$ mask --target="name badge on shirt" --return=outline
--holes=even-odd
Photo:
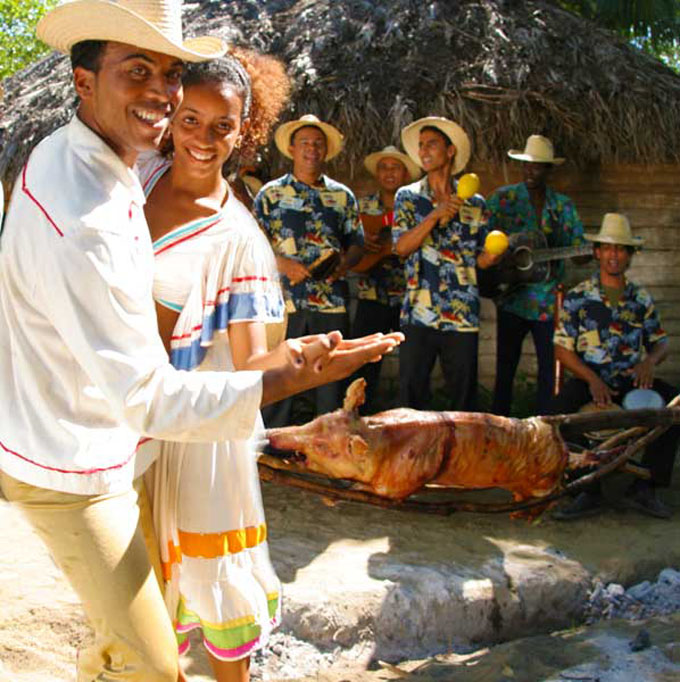
[[[600,346],[600,339],[599,334],[597,330],[590,330],[579,335],[577,339],[577,351],[584,351],[589,348],[595,348]]]
[[[425,325],[429,326],[435,323],[437,319],[437,314],[431,309],[425,307],[425,306],[418,304],[412,309],[413,318],[418,321]]]
[[[462,205],[459,209],[459,219],[461,223],[466,224],[477,225],[481,221],[482,213],[481,207],[477,206]]]
[[[302,197],[296,197],[284,197],[281,199],[279,204],[280,208],[296,210],[302,210],[304,206],[304,201]]]
[[[435,248],[426,245],[422,247],[422,255],[424,259],[434,265],[439,265],[439,253]]]
[[[347,195],[341,191],[321,191],[319,195],[324,206],[334,208],[344,208],[347,204]]]

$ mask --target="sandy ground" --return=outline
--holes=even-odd
[[[292,615],[272,642],[274,651],[256,662],[255,679],[275,681],[304,679],[308,682],[373,682],[408,678],[418,682],[460,680],[464,682],[571,679],[627,682],[680,680],[680,618],[677,614],[643,623],[609,622],[586,628],[522,638],[473,653],[454,646],[437,657],[415,656],[404,641],[404,656],[381,666],[382,657],[369,626],[362,632],[362,613],[377,595],[369,589],[406,565],[425,567],[454,561],[472,571],[499,557],[508,559],[509,546],[552,548],[586,567],[590,576],[627,585],[656,575],[663,566],[680,567],[680,493],[677,486],[668,498],[676,510],[673,522],[654,521],[630,512],[610,511],[600,518],[563,525],[545,518],[534,525],[502,517],[461,514],[446,518],[392,512],[351,504],[327,508],[318,497],[287,489],[265,485],[265,497],[272,539],[272,554],[284,585]],[[91,636],[76,598],[30,528],[13,508],[0,498],[0,596],[5,606],[0,628],[0,682],[66,682],[74,679],[76,651]],[[339,642],[336,647],[311,646],[290,636],[290,625],[300,628],[299,603],[310,600],[310,614],[334,599],[341,599],[345,586],[360,582],[344,604],[348,622],[358,623],[353,632],[342,632],[343,624],[338,624]],[[208,665],[199,643],[183,662],[192,682],[211,680]],[[628,645],[643,626],[650,632],[652,646],[633,654]]]

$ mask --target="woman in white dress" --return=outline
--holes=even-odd
[[[277,364],[277,351],[267,352],[265,324],[282,320],[283,304],[273,253],[258,225],[223,177],[222,167],[236,149],[263,143],[287,98],[288,84],[282,65],[274,59],[244,50],[236,50],[222,59],[188,67],[184,80],[184,101],[172,121],[172,155],[145,160],[139,170],[147,199],[145,211],[154,244],[156,271],[154,289],[160,331],[175,367],[188,370],[263,369]],[[219,682],[247,682],[250,654],[263,645],[280,618],[281,601],[280,584],[268,557],[267,536],[253,442],[230,441],[207,444],[167,443],[150,445],[162,449],[153,474],[153,506],[166,587],[166,600],[177,631],[180,654],[188,650],[188,631],[199,628]]]

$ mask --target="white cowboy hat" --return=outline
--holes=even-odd
[[[383,159],[390,158],[395,159],[404,164],[410,176],[411,180],[415,180],[419,178],[421,174],[420,167],[412,161],[408,155],[400,151],[394,146],[390,145],[385,147],[380,151],[369,154],[364,160],[364,167],[374,176],[376,175],[379,162]]]
[[[327,145],[327,153],[324,161],[329,161],[341,152],[343,144],[343,135],[333,126],[327,123],[320,121],[314,114],[306,114],[296,120],[288,121],[277,128],[274,138],[276,146],[281,153],[288,158],[292,158],[289,148],[291,143],[291,139],[293,135],[298,129],[311,126],[319,129],[325,134]]]
[[[222,56],[226,51],[226,45],[220,37],[208,36],[183,40],[181,18],[181,0],[63,0],[60,4],[44,15],[37,25],[37,36],[51,47],[61,52],[68,54],[74,44],[87,40],[114,41],[177,57],[182,60],[192,62],[204,61]]]
[[[420,130],[425,127],[433,127],[443,132],[451,141],[456,148],[456,152],[451,172],[452,176],[463,170],[469,161],[471,154],[471,146],[469,138],[461,126],[443,117],[429,116],[418,120],[405,127],[401,132],[402,143],[408,155],[422,169],[421,161],[418,152]]]
[[[630,246],[638,248],[644,243],[644,239],[640,237],[633,237],[629,220],[625,215],[614,213],[606,213],[603,218],[599,233],[593,235],[587,234],[583,236],[586,240],[597,243],[606,243],[620,245]]]
[[[523,151],[510,149],[507,153],[509,157],[521,161],[539,163],[547,163],[555,165],[560,165],[564,163],[565,159],[560,157],[555,158],[553,145],[550,139],[541,135],[532,135],[528,137]]]

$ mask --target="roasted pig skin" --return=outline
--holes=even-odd
[[[271,429],[267,433],[271,447],[304,454],[308,470],[334,478],[350,479],[364,483],[377,494],[394,499],[403,499],[428,483],[451,487],[475,489],[495,487],[509,490],[517,500],[546,496],[560,487],[568,460],[568,450],[556,427],[537,418],[521,420],[480,413],[419,411],[403,408],[384,412],[368,417],[359,417],[355,409],[342,409],[319,417],[305,425]]]

